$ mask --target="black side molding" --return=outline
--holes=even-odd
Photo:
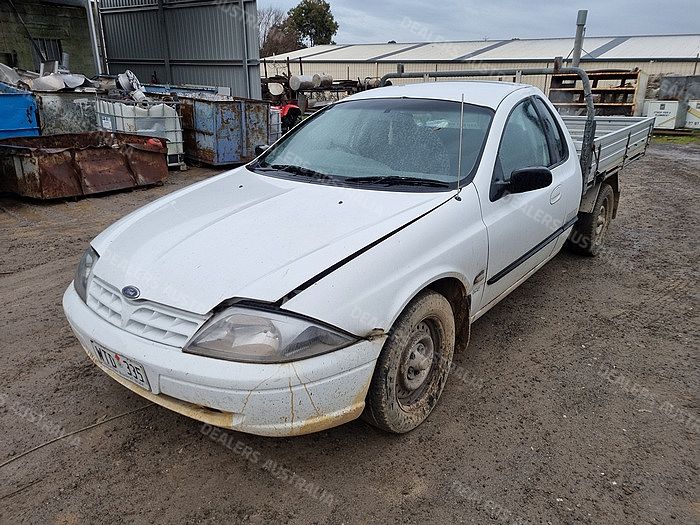
[[[487,285],[491,285],[497,282],[509,273],[515,269],[550,243],[565,231],[576,223],[579,218],[576,216],[563,225],[534,247],[487,280]]]

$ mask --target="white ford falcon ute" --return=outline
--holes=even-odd
[[[211,425],[262,435],[285,436],[315,432],[362,417],[380,428],[397,433],[411,431],[428,417],[445,387],[455,347],[466,347],[471,324],[561,250],[576,220],[582,191],[582,175],[574,143],[554,107],[537,88],[520,84],[472,81],[427,83],[374,89],[346,98],[304,121],[251,163],[172,193],[120,219],[91,242],[63,299],[67,319],[89,357],[110,377],[148,400]]]

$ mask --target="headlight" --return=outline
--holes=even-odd
[[[88,247],[88,248],[83,255],[77,268],[74,280],[74,286],[77,293],[85,303],[86,302],[87,290],[87,282],[95,264],[100,257],[92,247]]]
[[[355,342],[356,338],[333,329],[301,318],[275,312],[234,306],[224,311],[209,321],[185,348],[184,352],[232,361],[263,363],[278,363],[307,358],[339,349]]]

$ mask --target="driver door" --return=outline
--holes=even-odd
[[[529,97],[514,107],[507,119],[496,159],[491,185],[488,192],[480,192],[483,220],[487,229],[489,250],[486,283],[481,303],[485,309],[511,289],[524,277],[549,258],[553,251],[558,231],[564,220],[564,208],[555,205],[561,195],[561,179],[563,174],[553,166],[558,162],[547,139],[546,133],[535,103],[535,97]],[[548,187],[517,194],[509,194],[502,183],[509,181],[512,171],[527,167],[549,167],[553,176],[552,184]]]

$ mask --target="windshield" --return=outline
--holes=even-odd
[[[460,103],[451,100],[405,99],[373,99],[342,102],[330,107],[294,130],[250,168],[257,172],[288,177],[303,178],[314,182],[388,186],[410,186],[456,188],[459,159],[460,116]],[[470,177],[477,166],[493,114],[493,110],[464,103],[462,139],[461,180]]]

